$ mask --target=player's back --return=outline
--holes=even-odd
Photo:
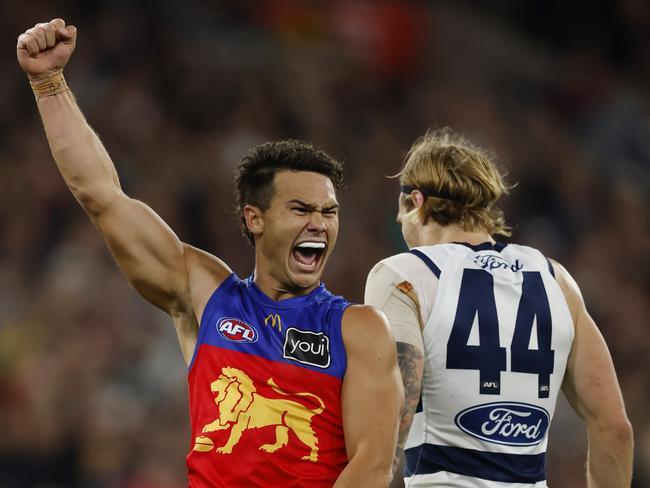
[[[406,446],[407,486],[488,487],[545,487],[545,455],[548,429],[562,382],[573,338],[573,324],[563,293],[555,281],[551,264],[538,250],[522,246],[485,243],[479,246],[460,244],[444,244],[417,248],[400,258],[408,270],[403,272],[407,280],[415,277],[416,291],[430,311],[425,312],[423,328],[425,363],[421,402],[417,409]],[[430,290],[426,290],[425,280],[431,283]]]

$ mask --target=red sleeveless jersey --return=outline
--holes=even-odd
[[[341,413],[341,388],[346,366],[346,357],[341,334],[341,317],[349,302],[328,292],[322,285],[307,295],[275,302],[262,293],[250,278],[243,282],[233,274],[212,295],[203,313],[196,347],[188,375],[192,431],[191,450],[187,457],[189,484],[192,488],[205,487],[241,488],[264,487],[331,487],[347,463]]]

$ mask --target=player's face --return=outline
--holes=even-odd
[[[267,271],[279,287],[289,292],[308,292],[319,285],[325,264],[335,245],[338,233],[338,205],[333,184],[327,176],[318,173],[306,171],[279,171],[274,178],[274,193],[268,209],[263,212],[263,231],[256,242],[258,250],[258,269]]]
[[[396,220],[401,227],[403,236],[406,243],[409,248],[416,247],[419,245],[417,235],[417,225],[412,217],[410,218],[406,215],[413,209],[413,205],[409,205],[410,197],[400,193],[398,200],[398,214]]]

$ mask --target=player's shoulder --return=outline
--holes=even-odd
[[[557,261],[549,258],[549,261],[554,271],[554,276],[564,295],[572,315],[574,319],[584,306],[584,303],[580,289],[576,281],[564,266]]]
[[[213,255],[203,250],[187,244],[183,244],[186,267],[187,272],[190,276],[194,274],[198,278],[204,281],[208,281],[217,286],[233,273],[229,267],[225,262]]]
[[[187,244],[183,244],[184,248],[184,255],[188,290],[192,308],[197,314],[200,317],[209,299],[213,294],[233,273],[231,269],[221,260],[211,254]]]
[[[366,328],[370,329],[387,327],[388,323],[384,315],[380,310],[373,306],[369,305],[356,304],[352,304],[346,308],[343,317],[343,325],[346,326],[351,325],[355,328],[360,329]]]
[[[384,304],[396,287],[401,290],[415,290],[416,296],[426,292],[427,287],[431,284],[430,280],[434,277],[426,264],[415,254],[409,252],[394,255],[382,260],[371,269],[367,278],[365,290],[365,302],[380,307]]]
[[[558,281],[564,281],[571,284],[572,286],[577,287],[577,284],[566,268],[560,263],[556,260],[552,258],[548,258],[548,259],[552,266],[555,274]]]
[[[526,256],[536,259],[546,259],[545,254],[540,250],[534,247],[528,245],[517,243],[510,243],[504,244],[500,252],[504,254],[514,254]]]
[[[526,252],[533,256],[538,257],[544,261],[548,267],[550,272],[563,290],[572,294],[576,294],[580,295],[580,290],[575,280],[563,265],[553,258],[547,256],[540,250],[536,248],[519,244],[515,245],[513,243],[512,247],[522,252]]]
[[[500,253],[503,256],[507,259],[520,261],[527,268],[531,267],[540,271],[545,270],[549,272],[553,276],[555,276],[555,271],[552,266],[550,260],[543,251],[534,247],[517,243],[509,243],[503,247]]]
[[[381,260],[372,268],[373,270],[378,269],[386,268],[399,270],[402,264],[409,262],[415,257],[409,252],[403,252],[396,254],[392,255]]]
[[[374,374],[382,374],[387,371],[386,365],[396,368],[396,351],[395,340],[390,328],[388,321],[382,312],[371,306],[365,305],[352,305],[346,309],[342,322],[342,337],[347,359],[347,372],[356,369]]]
[[[398,276],[403,279],[407,280],[412,279],[414,275],[417,275],[427,268],[426,263],[415,253],[410,251],[396,254],[388,257],[381,260],[370,270],[369,277],[375,275],[390,274]]]
[[[356,305],[351,305],[346,308],[342,318],[342,332],[344,341],[347,347],[357,348],[365,343],[377,345],[385,344],[393,344],[393,338],[389,323],[385,316],[381,311],[374,307],[369,305]]]

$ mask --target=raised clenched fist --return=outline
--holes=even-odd
[[[63,69],[75,48],[77,32],[74,26],[66,26],[62,19],[57,18],[49,22],[37,24],[18,37],[17,48],[17,57],[20,65],[31,80],[38,80]]]

